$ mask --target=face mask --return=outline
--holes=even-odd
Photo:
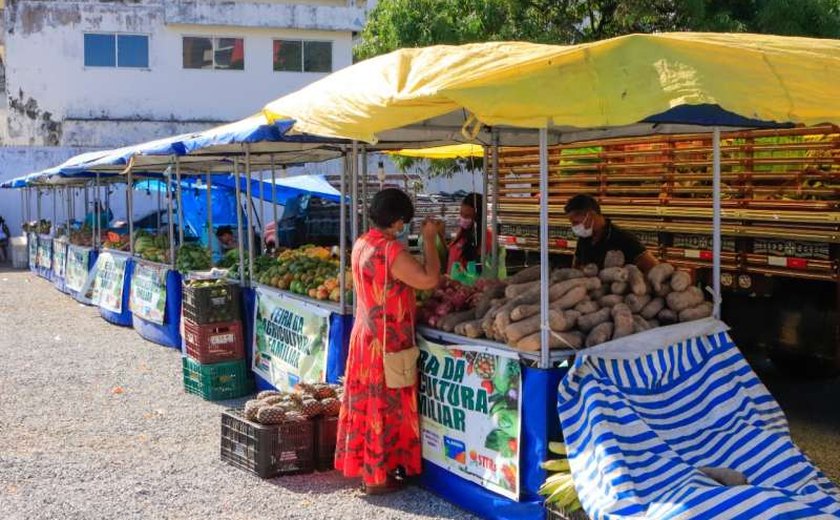
[[[459,224],[460,228],[465,229],[469,229],[473,224],[473,219],[468,218],[464,217],[459,217]]]
[[[585,223],[589,218],[588,216],[584,221],[579,224],[575,225],[571,227],[572,232],[577,236],[581,238],[586,238],[591,237],[593,233],[593,227],[587,227]]]
[[[398,232],[395,234],[395,238],[403,241],[407,239],[408,238],[409,230],[409,226],[406,224],[404,224],[402,229]]]

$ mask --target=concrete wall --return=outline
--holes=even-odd
[[[113,146],[114,137],[126,128],[125,144],[170,135],[171,123],[203,127],[241,118],[257,111],[267,102],[302,87],[326,74],[273,72],[271,40],[284,38],[333,41],[333,70],[348,66],[352,60],[352,31],[361,29],[365,9],[349,6],[344,2],[235,2],[142,0],[131,4],[87,1],[19,1],[8,4],[5,10],[7,121],[4,144],[39,146]],[[149,35],[149,69],[133,69],[84,67],[84,32],[110,32]],[[245,38],[245,70],[189,70],[182,67],[182,37],[191,35]],[[160,123],[138,133],[137,121]],[[112,124],[100,124],[104,119]]]

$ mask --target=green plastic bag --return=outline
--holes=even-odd
[[[453,263],[451,270],[449,274],[451,279],[459,282],[465,285],[472,286],[479,279],[480,275],[477,271],[477,266],[474,261],[470,261],[467,265],[466,269],[463,268],[459,262]]]

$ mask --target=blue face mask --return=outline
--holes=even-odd
[[[399,240],[403,240],[401,241],[407,240],[409,232],[409,227],[408,225],[404,225],[403,230],[398,233],[394,236]]]

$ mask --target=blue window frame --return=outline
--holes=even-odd
[[[84,34],[84,63],[86,67],[149,68],[149,57],[148,36],[142,35],[112,34],[90,34]]]

